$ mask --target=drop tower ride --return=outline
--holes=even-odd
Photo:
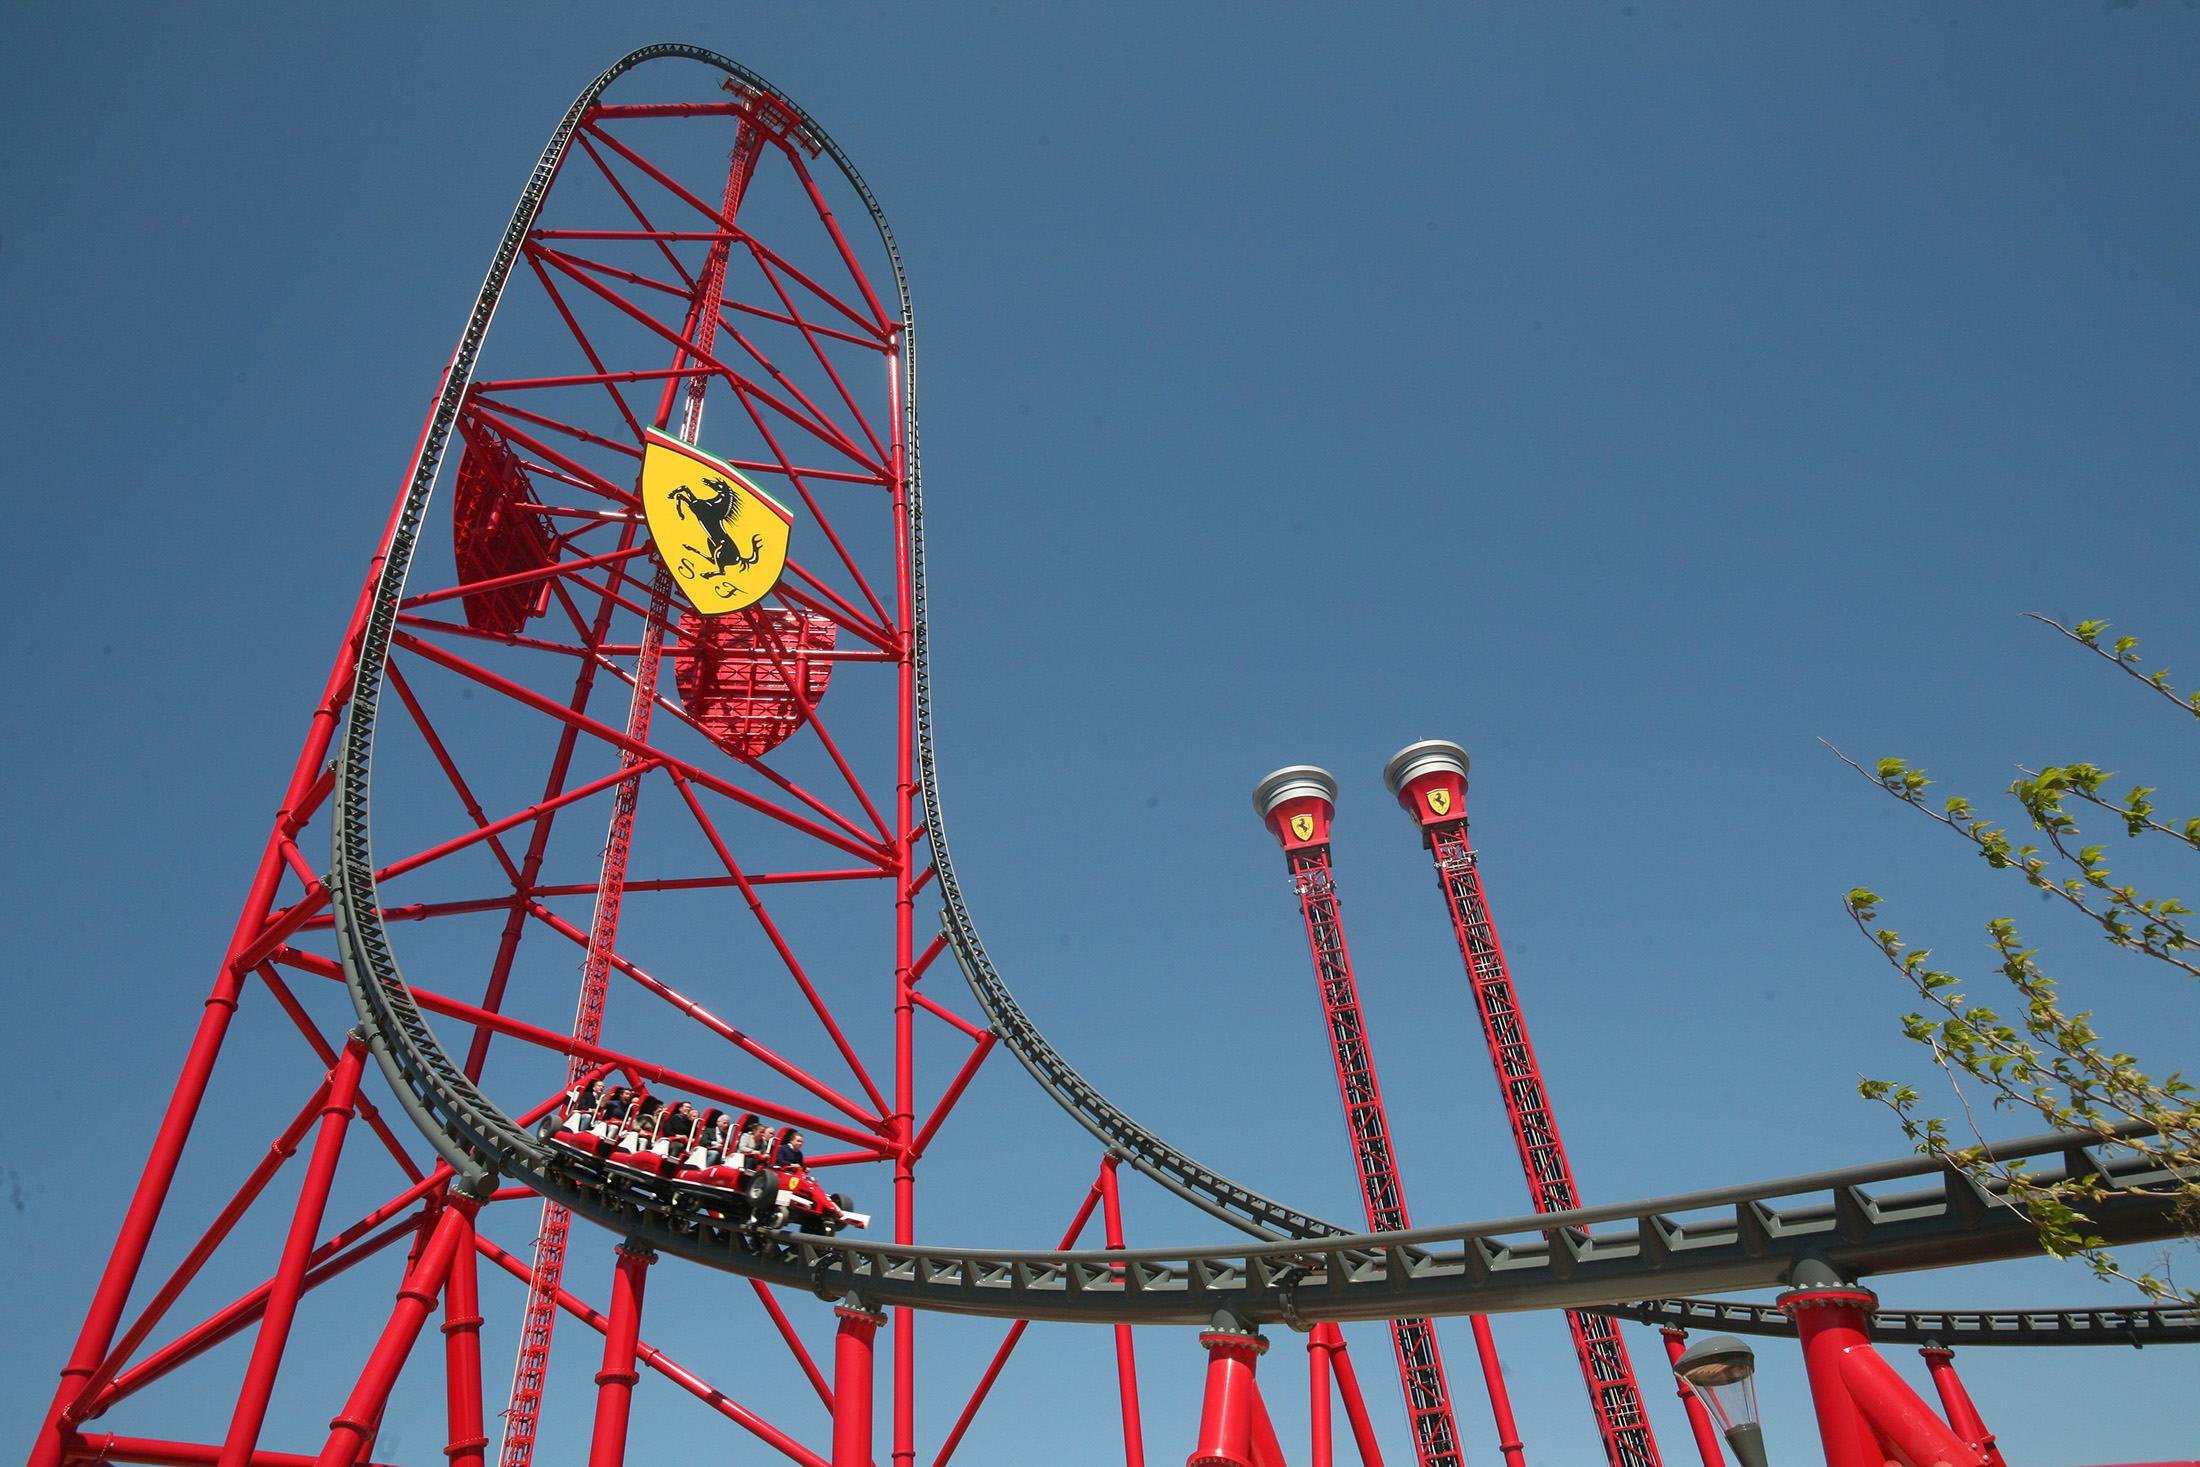
[[[1426,739],[1401,749],[1384,768],[1385,785],[1415,820],[1431,858],[1466,969],[1508,1120],[1536,1212],[1565,1212],[1582,1205],[1489,908],[1468,834],[1466,807],[1468,755],[1457,743]],[[1571,1310],[1565,1315],[1609,1467],[1658,1467],[1661,1461],[1627,1351],[1610,1318]]]

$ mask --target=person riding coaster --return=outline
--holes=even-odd
[[[600,1080],[569,1094],[568,1107],[545,1137],[589,1156],[601,1158],[612,1152],[623,1118],[633,1102],[634,1092],[624,1087],[605,1088]]]
[[[702,1141],[691,1150],[677,1174],[679,1181],[739,1191],[753,1156],[741,1148],[738,1141],[758,1126],[754,1114],[744,1115],[738,1133],[723,1113],[714,1109],[704,1116],[705,1125],[698,1131]]]

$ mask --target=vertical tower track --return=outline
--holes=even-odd
[[[575,1038],[593,1046],[600,1040],[612,958],[616,946],[641,783],[639,750],[646,748],[659,685],[664,638],[672,597],[672,574],[660,563],[653,576],[624,729],[627,744],[619,753],[619,779],[602,859],[572,1032]],[[571,1223],[570,1210],[554,1200],[544,1200],[499,1455],[500,1467],[531,1467]],[[694,290],[683,333],[705,357],[713,350],[718,329],[731,241],[719,240],[712,244]],[[735,120],[736,140],[730,154],[721,212],[729,227],[736,222],[743,196],[762,152],[762,128]],[[687,377],[679,435],[683,442],[698,444],[710,377]],[[668,377],[656,425],[666,426],[680,377]],[[568,1088],[578,1085],[592,1066],[577,1054],[568,1060]],[[685,345],[674,352],[673,371],[692,366],[693,360]]]

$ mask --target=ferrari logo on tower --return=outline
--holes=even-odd
[[[652,541],[685,597],[704,615],[720,615],[755,604],[776,585],[786,566],[792,520],[790,513],[729,466],[653,429],[647,435],[641,475],[641,492]]]
[[[1449,789],[1437,788],[1429,791],[1426,797],[1427,803],[1432,813],[1440,817],[1448,816],[1452,807],[1452,797]]]
[[[1289,823],[1291,831],[1296,838],[1303,841],[1311,838],[1315,828],[1315,821],[1312,815],[1302,813],[1291,817]]]

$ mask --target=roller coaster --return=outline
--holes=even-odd
[[[539,1196],[549,1209],[529,1279],[531,1303],[502,1462],[528,1462],[551,1320],[576,1310],[561,1286],[567,1212],[621,1240],[609,1339],[626,1353],[598,1410],[592,1467],[618,1467],[644,1264],[661,1254],[752,1281],[783,1325],[770,1291],[819,1296],[839,1306],[832,1467],[871,1461],[869,1335],[896,1309],[1041,1322],[1205,1328],[1215,1367],[1197,1461],[1273,1463],[1258,1416],[1215,1395],[1264,1325],[1327,1334],[1342,1322],[1553,1309],[1766,1334],[1795,1326],[1771,1310],[1689,1297],[2021,1257],[2038,1249],[2023,1211],[1938,1158],[1914,1157],[1594,1207],[1565,1193],[1532,1215],[1357,1233],[1229,1179],[1139,1123],[1080,1074],[1023,1008],[984,945],[951,856],[936,765],[913,307],[901,258],[878,201],[833,139],[764,79],[706,48],[667,43],[624,56],[573,100],[528,178],[446,369],[177,1095],[32,1460],[290,1462],[256,1444],[292,1315],[334,1253],[318,1236],[344,1125],[372,1113],[357,1087],[365,1055],[438,1162],[375,1227],[424,1206],[399,1308],[318,1459],[333,1466],[368,1459],[391,1381],[434,1301],[471,1309],[474,1211],[492,1200]],[[318,1127],[304,1195],[277,1274],[220,1339],[257,1322],[255,1355],[231,1430],[219,1453],[87,1434],[86,1425],[149,1377],[140,1350],[173,1294],[123,1330],[121,1316],[240,988],[255,976],[310,1030],[281,973],[341,980],[356,1026],[346,1042],[318,1041],[330,1074],[290,1139]],[[1247,1236],[1234,1245],[1026,1250],[916,1243],[911,1221],[916,1163],[977,1067],[997,1044],[1102,1148],[1109,1201],[1117,1162]],[[891,1239],[778,1229],[773,1215],[556,1142],[559,1095],[610,1074],[761,1112],[850,1146],[840,1163],[892,1168]],[[633,956],[619,924],[628,897],[695,893],[746,907],[847,1061],[855,1097],[718,1017]],[[787,515],[800,538],[768,600],[716,620],[686,608],[675,556],[646,538],[635,466],[699,445],[704,397],[716,385],[750,447],[706,460]],[[897,1045],[891,1096],[871,1079],[765,897],[875,887],[889,928]],[[559,729],[559,753],[542,793],[493,797],[423,706],[430,669],[466,680]],[[2176,1236],[2172,1176],[2123,1143],[2146,1131],[2021,1137],[1994,1149],[2039,1176],[2096,1175],[2115,1185],[2092,1230],[2114,1244]],[[738,1091],[600,1041],[611,978],[631,980],[825,1110]],[[1882,1337],[2082,1343],[2193,1337],[2189,1311],[2016,1311],[1874,1317]],[[418,731],[411,770],[435,769],[469,813],[464,833],[423,849],[377,826],[377,811],[416,803],[377,788],[385,723]],[[408,975],[391,928],[484,914],[505,919],[478,1003]],[[576,370],[484,376],[483,359],[510,286],[530,277],[585,360]],[[520,932],[554,929],[581,955],[581,1001],[567,1035],[506,1011]],[[636,875],[628,867],[643,779],[672,787],[709,874]],[[492,1098],[481,1079],[491,1036],[515,1038],[563,1060],[565,1075],[533,1109]],[[593,880],[550,881],[552,815],[599,796],[614,802]],[[966,1037],[968,1053],[929,1116],[918,1115],[910,1053],[920,1012]],[[510,896],[398,902],[384,888],[460,856],[488,864]],[[825,682],[869,678],[879,735],[870,756],[826,730]],[[674,101],[606,102],[605,91],[639,67],[677,60],[718,84]],[[565,658],[577,690],[553,692],[450,651],[458,642]],[[580,168],[616,224],[575,225],[548,212],[554,190]],[[940,955],[958,967],[984,1022],[962,1020],[918,986]],[[913,1462],[913,1354],[897,1343],[892,1458]],[[876,242],[852,243],[808,163],[822,158],[875,227]],[[839,780],[837,801],[765,759],[797,730],[816,734],[807,767]],[[712,129],[709,147],[646,149],[621,130],[651,122]],[[456,479],[448,585],[408,590],[445,570],[431,515],[439,479]],[[843,272],[835,282],[766,236],[800,221]],[[478,1400],[453,1407],[453,1461],[484,1460]],[[725,172],[719,204],[680,177],[712,147]],[[629,691],[623,726],[588,711],[597,683]],[[798,839],[840,862],[763,868]],[[191,1334],[152,1362],[154,1379],[206,1347]],[[587,393],[600,420],[541,406],[555,392]],[[769,207],[754,192],[767,163],[793,184]],[[768,327],[806,358],[801,371],[758,343]],[[301,855],[300,836],[325,825],[326,869]],[[447,1048],[430,1014],[472,1029],[470,1046]],[[598,778],[573,773],[576,746],[612,763]],[[748,846],[729,832],[736,815],[772,827]],[[445,947],[425,944],[410,967],[440,973]],[[727,283],[737,257],[754,267],[750,296]],[[862,526],[830,496],[869,494]],[[674,661],[680,702],[659,691],[660,661]],[[530,628],[538,616],[571,623],[570,641]],[[743,1421],[799,1461],[827,1460]],[[580,324],[590,303],[627,334]],[[891,291],[876,293],[864,256],[882,263]],[[939,935],[928,938],[918,912],[937,903]],[[558,902],[587,904],[586,924],[560,916]],[[858,406],[883,377],[884,408]],[[646,349],[672,366],[630,365]]]

